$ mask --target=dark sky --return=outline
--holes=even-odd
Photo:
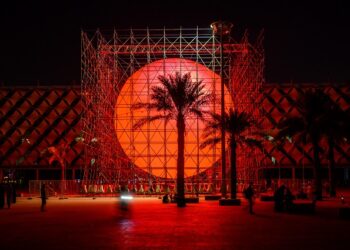
[[[80,81],[80,29],[111,29],[115,27],[125,28],[134,27],[143,28],[147,26],[151,28],[168,27],[208,27],[211,22],[220,19],[234,22],[233,37],[241,37],[243,29],[248,28],[251,34],[257,34],[261,28],[265,28],[266,70],[266,82],[350,82],[350,9],[345,1],[282,1],[236,1],[232,0],[220,1],[216,0],[206,1],[139,1],[133,0],[95,1],[91,4],[87,1],[55,1],[1,1],[0,6],[0,26],[1,30],[0,43],[0,82],[9,85],[48,84],[65,85]]]

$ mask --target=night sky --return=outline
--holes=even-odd
[[[258,34],[261,29],[265,28],[266,70],[266,81],[270,83],[297,82],[315,82],[350,83],[350,9],[345,1],[255,1],[236,1],[232,0],[220,1],[189,1],[144,1],[126,0],[104,1],[100,0],[93,3],[86,1],[2,1],[0,5],[0,83],[7,85],[34,85],[38,83],[45,85],[66,85],[74,83],[79,84],[80,78],[80,30],[87,30],[136,27],[141,28],[184,27],[209,27],[210,23],[219,19],[234,22],[233,36],[238,39],[242,34],[244,29],[248,28],[252,36]]]

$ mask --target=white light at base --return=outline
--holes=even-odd
[[[131,200],[134,198],[130,195],[122,195],[121,198],[123,200]]]

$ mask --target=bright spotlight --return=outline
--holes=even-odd
[[[133,196],[129,195],[121,195],[121,199],[124,200],[132,200],[133,198]]]

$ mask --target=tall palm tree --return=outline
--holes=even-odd
[[[174,75],[162,76],[164,75],[157,76],[161,84],[158,86],[153,86],[151,89],[151,103],[139,103],[134,106],[135,109],[144,108],[148,110],[158,111],[157,115],[146,117],[140,120],[135,124],[134,128],[138,128],[149,122],[162,119],[166,122],[170,120],[175,120],[178,134],[178,146],[177,169],[177,205],[180,207],[185,205],[184,172],[184,158],[185,136],[186,125],[185,121],[190,115],[194,115],[200,118],[203,118],[203,112],[202,107],[208,105],[212,95],[206,91],[202,81],[192,81],[190,73],[188,73],[181,75],[178,71]]]
[[[320,89],[315,90],[308,90],[303,94],[298,97],[297,104],[300,115],[286,118],[278,124],[279,131],[276,137],[277,140],[287,137],[291,137],[295,136],[297,141],[304,143],[311,143],[313,147],[313,164],[315,184],[315,193],[317,201],[322,199],[322,186],[320,157],[319,156],[321,151],[320,142],[322,138],[325,120],[325,111],[329,108],[328,96]]]
[[[245,112],[240,112],[231,108],[230,107],[229,112],[225,112],[224,119],[224,130],[227,137],[230,148],[231,180],[231,199],[237,199],[237,176],[236,171],[237,151],[237,147],[246,145],[250,147],[253,146],[261,147],[261,142],[249,134],[249,129],[256,126],[255,122],[251,115]],[[205,139],[201,145],[201,149],[208,146],[213,146],[221,141],[221,134],[222,122],[221,115],[212,113],[211,118],[207,123],[206,129],[204,131],[203,136]]]
[[[330,188],[329,190],[331,198],[336,196],[336,192],[335,169],[334,150],[335,146],[343,143],[346,141],[349,134],[349,118],[347,112],[343,111],[341,107],[328,96],[327,97],[327,105],[323,119],[322,129],[322,133],[327,142],[328,146],[328,153],[329,169],[328,173]]]

